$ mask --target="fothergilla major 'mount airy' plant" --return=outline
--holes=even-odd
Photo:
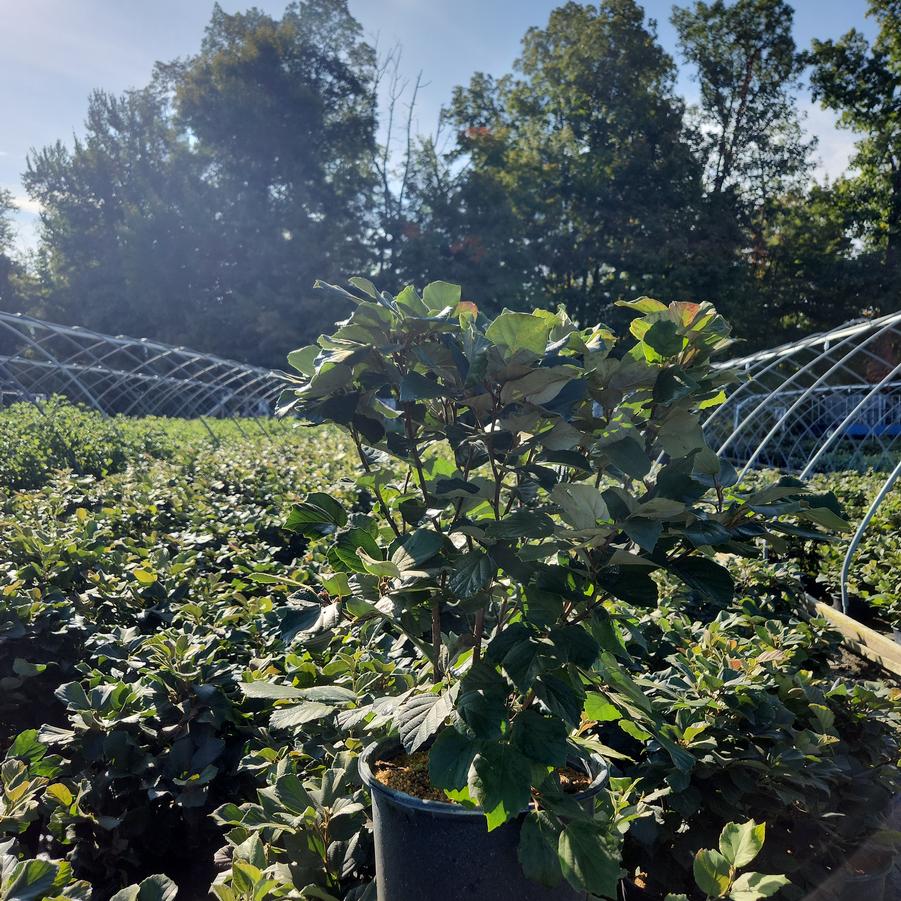
[[[713,354],[729,345],[729,326],[709,303],[663,303],[647,298],[621,304],[636,313],[626,336],[602,326],[580,328],[563,311],[504,312],[489,322],[456,286],[441,281],[392,296],[355,277],[355,294],[330,284],[318,286],[356,307],[334,333],[289,355],[297,374],[280,410],[312,423],[336,423],[349,432],[360,458],[359,490],[372,500],[371,513],[351,512],[326,493],[312,494],[292,511],[288,527],[327,539],[331,573],[323,584],[350,614],[396,636],[392,654],[411,660],[419,682],[403,695],[372,707],[373,730],[391,728],[400,745],[383,744],[363,758],[375,772],[383,760],[413,761],[427,753],[430,790],[462,811],[481,810],[481,842],[515,829],[524,876],[560,891],[614,897],[618,880],[620,832],[626,828],[604,792],[584,796],[567,792],[567,766],[597,777],[603,768],[593,728],[611,707],[634,711],[636,734],[654,737],[679,766],[686,753],[660,730],[639,681],[617,651],[617,601],[655,606],[661,586],[675,577],[712,610],[732,600],[728,555],[756,556],[761,539],[778,545],[786,534],[813,535],[843,525],[831,495],[812,495],[790,478],[746,496],[735,488],[735,472],[706,446],[700,423],[704,411],[722,402],[733,373],[712,365]],[[379,815],[376,803],[376,855],[381,898],[407,897],[381,893],[393,865],[379,849]],[[428,877],[436,880],[448,865],[436,846]],[[497,867],[480,859],[478,846],[466,858],[470,866]]]

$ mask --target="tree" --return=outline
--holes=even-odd
[[[792,38],[793,8],[784,0],[738,0],[734,2],[697,0],[692,7],[674,8],[672,18],[683,56],[695,68],[701,96],[696,115],[697,142],[704,161],[709,190],[714,196],[733,190],[744,204],[754,210],[761,210],[809,171],[812,143],[803,139],[794,96],[804,64]]]
[[[12,215],[16,209],[11,192],[5,189],[0,189],[0,309],[5,309],[11,298],[11,279],[13,264],[11,256],[14,238],[14,228],[12,220]]]
[[[31,154],[23,182],[42,207],[42,234],[54,316],[102,330],[143,335],[255,362],[279,365],[285,348],[320,334],[345,311],[312,301],[308,292],[317,274],[367,267],[366,236],[372,225],[371,197],[375,118],[371,78],[373,55],[343,0],[312,0],[291,4],[279,20],[255,10],[230,17],[216,6],[199,54],[186,60],[159,66],[149,87],[117,97],[97,91],[90,98],[85,134],[69,149],[59,143]]]
[[[198,322],[215,297],[218,265],[214,227],[215,199],[202,178],[202,165],[185,137],[175,132],[165,95],[151,87],[116,97],[97,90],[90,97],[84,138],[75,139],[71,151],[60,142],[30,154],[23,181],[31,196],[41,203],[41,233],[51,294],[47,312],[53,317],[101,330],[187,343],[198,337]]]
[[[807,191],[785,196],[775,210],[763,237],[768,264],[753,281],[760,302],[749,306],[741,331],[753,337],[755,346],[770,346],[837,326],[853,316],[871,309],[880,267],[876,252],[860,247],[856,221],[861,202],[856,180],[844,178],[830,185],[813,184]]]
[[[456,89],[447,117],[459,136],[451,160],[461,172],[451,209],[467,213],[452,229],[453,243],[479,255],[479,265],[518,271],[524,260],[527,267],[517,289],[489,299],[495,305],[529,307],[543,297],[566,302],[575,316],[588,320],[622,294],[675,290],[672,275],[682,264],[692,242],[694,209],[700,197],[699,172],[682,133],[682,105],[673,92],[675,65],[657,43],[653,23],[645,25],[642,9],[631,0],[606,0],[598,7],[570,2],[552,12],[546,28],[531,28],[525,36],[514,74],[495,80],[478,73],[466,88]],[[467,296],[480,301],[478,280],[456,270]],[[491,213],[500,211],[502,230],[495,229]]]
[[[885,310],[898,309],[898,290],[901,286],[901,125],[899,101],[901,90],[901,2],[897,0],[870,0],[869,13],[879,24],[879,33],[871,47],[860,31],[852,30],[838,40],[814,41],[809,60],[814,66],[811,80],[814,98],[840,114],[839,123],[861,135],[853,165],[858,169],[859,193],[867,201],[861,205],[860,229],[868,245],[881,251],[884,263],[877,301]]]
[[[290,4],[279,21],[255,9],[231,16],[216,5],[199,54],[185,62],[160,68],[160,75],[173,89],[177,124],[196,141],[195,152],[209,159],[208,177],[221,199],[217,214],[229,256],[228,290],[231,321],[239,333],[248,329],[253,334],[258,358],[280,360],[286,344],[315,337],[343,311],[320,302],[310,291],[317,275],[366,270],[370,260],[366,239],[373,225],[376,109],[373,88],[375,55],[343,0],[308,0]]]

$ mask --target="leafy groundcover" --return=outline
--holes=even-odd
[[[211,890],[219,899],[374,899],[369,801],[358,780],[355,760],[361,749],[388,728],[398,708],[422,680],[423,661],[387,620],[355,604],[332,526],[285,529],[292,511],[320,491],[337,501],[359,527],[379,500],[345,480],[361,469],[353,441],[328,428],[310,432],[271,427],[269,437],[225,429],[214,443],[195,423],[117,423],[124,457],[104,476],[45,466],[28,489],[4,488],[0,501],[0,899],[139,898],[203,897]],[[836,634],[802,613],[798,567],[750,560],[733,567],[735,595],[726,603],[681,580],[659,573],[656,603],[610,603],[601,659],[608,690],[587,692],[577,712],[579,738],[610,760],[613,777],[600,805],[620,837],[616,867],[656,890],[701,898],[716,885],[716,854],[726,824],[766,823],[766,840],[749,869],[791,881],[763,883],[790,899],[804,897],[868,833],[880,828],[879,813],[898,784],[899,693],[894,687],[841,667]],[[699,884],[696,860],[711,864]],[[87,431],[101,423],[82,413]]]

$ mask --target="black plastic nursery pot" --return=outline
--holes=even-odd
[[[359,761],[360,776],[372,794],[377,893],[378,901],[448,901],[453,898],[471,901],[583,901],[587,895],[574,889],[564,882],[553,890],[525,878],[517,855],[522,817],[488,832],[483,811],[447,802],[423,800],[393,789],[378,781],[374,775],[375,762],[402,753],[399,742],[390,739],[367,747]],[[572,796],[577,800],[586,802],[602,790],[608,778],[608,768],[601,758],[592,758],[591,774],[595,777],[588,789]]]
[[[888,857],[881,863],[876,865],[871,871],[863,873],[851,871],[847,866],[838,893],[838,901],[885,901],[889,901],[886,893],[887,881],[894,865],[893,857]]]

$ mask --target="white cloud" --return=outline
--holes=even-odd
[[[40,215],[42,209],[41,204],[37,201],[33,200],[26,195],[20,194],[13,194],[13,202],[20,212],[34,216]]]
[[[855,144],[860,136],[849,130],[838,128],[836,114],[807,99],[800,104],[802,112],[805,116],[804,125],[809,133],[818,139],[815,155],[817,162],[815,172],[816,178],[821,179],[826,175],[831,181],[847,172],[849,162],[855,151]]]

